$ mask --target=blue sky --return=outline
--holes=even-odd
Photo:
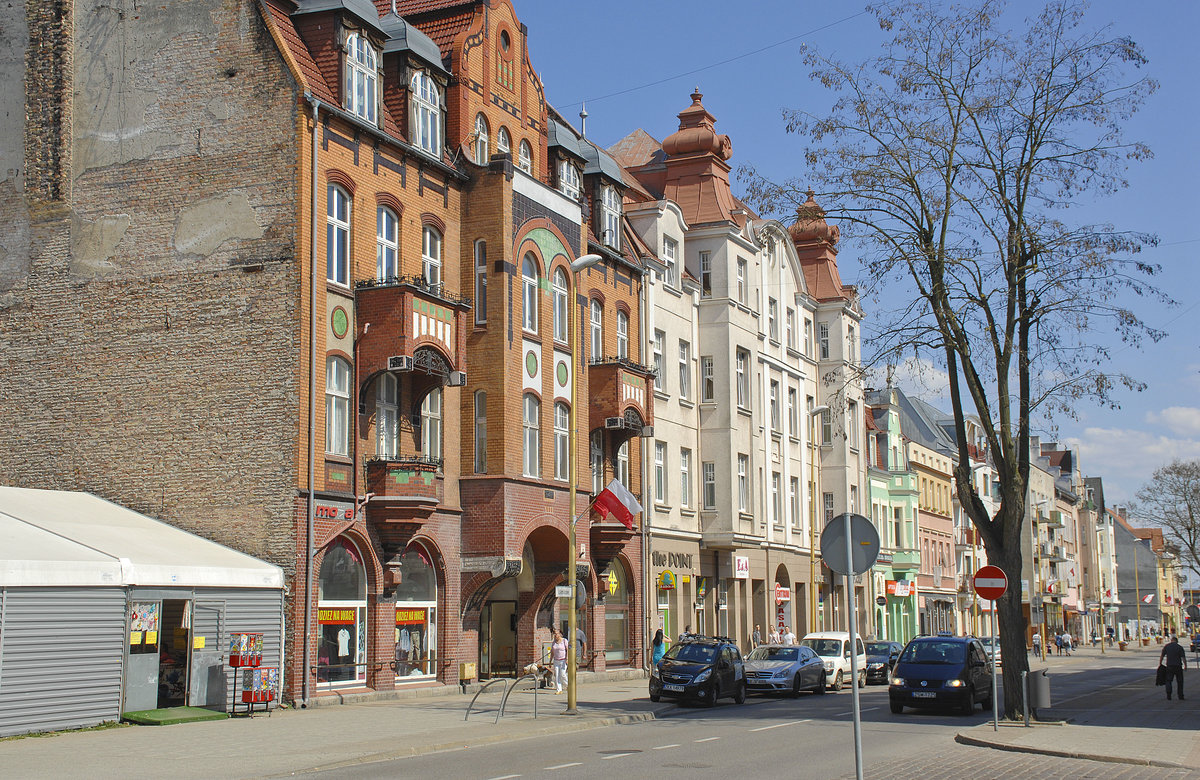
[[[603,3],[565,3],[542,0],[514,0],[518,15],[528,27],[532,59],[543,80],[548,100],[577,125],[581,101],[586,101],[588,138],[606,147],[640,126],[660,141],[677,128],[676,115],[690,104],[690,93],[698,85],[719,129],[733,140],[733,165],[752,164],[777,179],[806,175],[801,139],[785,134],[779,109],[801,107],[823,114],[831,95],[809,80],[798,51],[804,43],[853,62],[876,54],[881,37],[877,25],[862,5],[759,0],[738,4],[700,0],[686,3],[609,0]],[[1162,342],[1134,347],[1115,346],[1113,366],[1150,384],[1145,392],[1117,392],[1118,411],[1087,404],[1077,407],[1077,419],[1057,419],[1057,430],[1038,431],[1044,438],[1061,441],[1079,450],[1085,475],[1103,477],[1109,504],[1127,502],[1158,466],[1174,458],[1200,458],[1200,273],[1193,258],[1200,249],[1199,199],[1195,194],[1200,168],[1194,125],[1200,112],[1199,64],[1193,32],[1200,27],[1200,4],[1185,0],[1126,3],[1106,0],[1092,4],[1089,14],[1093,26],[1112,25],[1114,33],[1132,36],[1149,56],[1149,71],[1161,87],[1129,125],[1128,136],[1149,144],[1156,157],[1130,170],[1130,188],[1116,196],[1079,206],[1079,221],[1111,221],[1122,227],[1156,233],[1162,243],[1142,256],[1164,267],[1158,282],[1179,304],[1175,309],[1143,302],[1135,309],[1149,325],[1169,332]],[[842,246],[838,264],[845,282],[858,282],[861,272],[853,246]],[[905,388],[947,409],[935,378],[922,387],[914,381]],[[1011,6],[1018,13],[1036,13],[1040,4],[1019,1]]]

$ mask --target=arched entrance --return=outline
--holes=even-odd
[[[320,635],[318,647],[317,670],[318,683],[328,687],[336,687],[347,682],[366,682],[367,630],[366,574],[361,553],[352,540],[342,536],[329,546],[322,561],[319,578],[318,619]]]
[[[419,542],[414,541],[406,548],[399,561],[400,581],[396,589],[395,620],[395,674],[397,680],[421,679],[433,677],[437,673],[436,662],[438,655],[437,613],[438,602],[437,575],[433,557],[427,548]]]

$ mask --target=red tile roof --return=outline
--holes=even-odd
[[[475,15],[475,4],[423,2],[398,4],[401,15],[406,17],[413,16],[409,21],[420,30],[431,38],[439,48],[443,57],[449,56],[456,36],[470,25]],[[461,6],[461,9],[449,13],[422,17],[423,11],[408,10],[407,5],[418,5],[437,6],[431,10],[449,9]]]
[[[268,13],[268,23],[273,25],[277,37],[288,48],[284,56],[290,56],[299,68],[303,82],[301,86],[319,99],[336,105],[336,97],[325,82],[316,64],[298,32],[290,16],[293,4],[284,0],[263,0]]]
[[[405,16],[439,11],[460,6],[476,6],[480,0],[396,0],[397,9],[400,15]],[[392,7],[390,0],[375,0],[376,6],[381,8],[381,14]]]
[[[644,129],[638,128],[628,135],[608,148],[608,152],[622,167],[633,168],[649,163],[655,156],[662,157],[661,142],[649,135]]]

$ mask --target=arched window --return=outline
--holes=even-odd
[[[603,357],[603,308],[601,302],[597,299],[592,299],[590,303],[590,357],[593,362]]]
[[[357,33],[351,33],[346,42],[345,88],[344,101],[346,110],[372,124],[377,123],[378,65],[378,53],[365,37]]]
[[[536,333],[538,325],[537,307],[538,301],[538,267],[535,257],[531,253],[525,255],[522,265],[522,318],[523,326],[526,331]]]
[[[421,436],[421,452],[425,457],[435,460],[440,460],[442,456],[442,420],[443,414],[442,403],[443,397],[441,387],[435,387],[426,394],[420,406]]]
[[[337,185],[330,184],[327,191],[327,280],[336,284],[349,286],[350,215],[350,198],[347,192]]]
[[[532,170],[533,164],[531,147],[527,140],[522,140],[520,144],[517,164],[519,169],[532,176]]]
[[[558,189],[565,195],[573,200],[578,201],[581,193],[581,185],[579,173],[576,167],[569,160],[561,160],[558,167]]]
[[[618,358],[628,358],[628,330],[629,318],[627,313],[618,310],[616,323],[617,335],[617,354]]]
[[[474,469],[475,473],[487,473],[487,395],[485,391],[479,390],[474,393]]]
[[[627,488],[630,488],[630,479],[629,444],[627,439],[618,447],[616,458],[616,471],[615,478]]]
[[[442,237],[439,231],[431,225],[425,225],[423,229],[423,245],[422,249],[423,277],[426,283],[435,288],[439,287],[442,281]]]
[[[553,338],[557,341],[566,342],[568,338],[568,307],[569,293],[566,273],[560,268],[555,271],[553,278]]]
[[[569,408],[567,404],[558,401],[555,405],[554,426],[554,478],[560,480],[567,480],[569,476]]]
[[[349,452],[350,406],[350,366],[348,362],[338,357],[329,357],[327,361],[326,404],[326,452],[334,455],[347,456]]]
[[[367,649],[366,614],[366,577],[361,554],[353,542],[340,536],[327,550],[322,561],[319,575],[318,616],[320,635],[317,664],[318,681],[335,687],[337,682],[365,680]]]
[[[620,249],[620,232],[621,200],[616,188],[610,185],[602,187],[601,200],[601,218],[600,222],[602,229],[601,239],[604,244],[615,249]]]
[[[476,324],[487,323],[487,280],[488,276],[486,242],[482,240],[477,240],[474,245],[474,307]]]
[[[376,403],[377,455],[381,457],[396,457],[399,453],[399,406],[398,382],[395,376],[389,373],[383,373],[376,382]]]
[[[510,135],[506,128],[502,127],[498,129],[497,140],[497,153],[511,153],[511,140]]]
[[[473,151],[475,162],[481,165],[487,164],[489,157],[489,129],[487,121],[483,114],[481,113],[476,116],[474,127],[474,140]]]
[[[432,556],[420,542],[412,542],[399,559],[399,584],[396,589],[395,618],[395,657],[397,678],[428,678],[437,672],[433,660],[438,656],[437,625],[438,591],[437,586],[437,573]]]
[[[591,432],[589,444],[589,457],[592,475],[592,495],[598,495],[604,488],[603,457],[603,431],[598,430]]]
[[[384,206],[379,206],[377,210],[377,278],[382,281],[399,275],[398,256],[398,219],[394,211]]]
[[[523,396],[523,472],[525,476],[537,477],[540,473],[540,450],[539,446],[540,424],[540,402],[534,394],[528,393]]]
[[[411,117],[410,140],[415,146],[436,157],[441,157],[441,110],[440,105],[441,93],[436,81],[425,72],[419,70],[414,73],[411,82]]]

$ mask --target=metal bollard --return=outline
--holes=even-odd
[[[1028,696],[1028,679],[1027,681],[1028,671],[1022,671],[1021,674],[1023,705],[1024,721],[1025,728],[1030,726],[1030,716]]]

